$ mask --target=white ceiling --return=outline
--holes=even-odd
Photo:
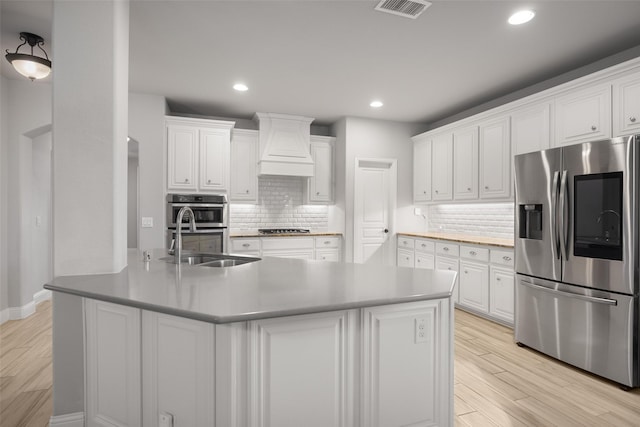
[[[640,1],[435,1],[416,21],[374,11],[377,1],[298,0],[288,1],[166,1],[132,0],[130,12],[130,91],[165,95],[173,112],[250,119],[256,111],[298,114],[316,118],[316,124],[328,124],[344,116],[357,116],[399,121],[429,123],[498,97],[640,44]],[[1,0],[1,49],[16,50],[19,31],[34,32],[44,37],[55,70],[55,47],[50,46],[52,1]],[[510,13],[524,6],[533,8],[537,15],[533,21],[520,27],[509,26],[506,21]],[[7,78],[21,78],[4,59],[0,70]],[[244,81],[250,88],[246,93],[235,92],[231,86],[238,81]],[[374,99],[383,100],[385,107],[375,110],[367,105]]]

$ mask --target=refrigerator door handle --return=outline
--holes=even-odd
[[[563,170],[561,178],[560,191],[560,204],[561,230],[561,234],[559,237],[562,254],[562,259],[568,260],[568,254],[567,245],[569,225],[569,209],[567,201],[568,193],[567,171]]]
[[[559,172],[555,171],[553,176],[552,195],[552,206],[551,211],[553,219],[552,224],[552,230],[554,242],[553,241],[554,257],[559,260],[561,257],[560,241],[558,223],[558,206],[559,180]]]
[[[596,303],[617,306],[617,301],[612,299],[595,297],[567,292],[554,289],[532,283],[524,280],[520,280],[520,283],[531,288],[559,295],[582,300],[594,303]]]

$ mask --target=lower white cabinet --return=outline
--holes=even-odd
[[[490,274],[490,289],[489,314],[494,317],[499,318],[510,324],[514,324],[514,313],[515,297],[514,293],[515,285],[514,273],[512,269],[508,269],[492,266]]]
[[[230,244],[231,252],[245,255],[258,256],[270,256],[288,258],[293,258],[334,262],[340,262],[342,258],[341,254],[342,238],[339,236],[330,235],[328,236],[275,237],[258,237],[252,238],[236,237],[230,239]]]
[[[457,273],[459,272],[459,259],[447,256],[437,255],[435,261],[435,269],[441,270],[445,270],[454,271]],[[453,295],[453,299],[455,303],[459,303],[459,283],[460,279],[459,274],[456,278],[456,282],[454,286]]]
[[[141,328],[141,311],[135,308],[88,299],[84,299],[85,325],[86,336],[85,347],[85,416],[86,426],[129,426],[133,427],[141,425],[141,350],[140,346]]]
[[[414,250],[398,249],[397,254],[397,266],[402,267],[407,267],[414,268]]]
[[[488,280],[489,268],[486,264],[482,264],[474,262],[462,261],[460,263],[459,288],[459,303],[463,305],[483,313],[488,313],[489,309],[489,285]]]

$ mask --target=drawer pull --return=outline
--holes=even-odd
[[[427,245],[425,243],[422,243],[421,245],[424,249]]]
[[[637,117],[633,116],[629,118],[630,122],[634,123],[636,122],[636,118]]]
[[[500,277],[496,277],[497,282],[498,281],[501,281],[501,278]]]
[[[596,131],[597,129],[598,128],[594,125],[592,125],[591,128],[592,131]]]
[[[443,247],[444,252],[445,251],[449,251],[450,249],[447,247]]]
[[[247,248],[251,246],[249,245],[251,244],[245,243],[243,244],[242,245],[242,246]]]
[[[466,274],[468,274],[468,271],[466,270],[463,272]]]
[[[329,244],[332,242],[328,241],[324,241],[324,244]]]
[[[474,251],[470,251],[469,253],[471,256],[475,256],[478,254]]]
[[[512,260],[513,259],[509,256],[506,256],[506,255],[502,257],[504,261],[508,261],[507,262]]]

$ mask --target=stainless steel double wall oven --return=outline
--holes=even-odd
[[[639,266],[639,200],[640,135],[575,145],[515,156],[516,219],[515,223],[516,285],[516,308],[515,337],[516,341],[561,360],[629,387],[640,386],[640,341],[638,336]]]
[[[167,247],[171,248],[175,237],[177,215],[181,208],[187,206],[193,211],[197,229],[195,232],[189,231],[188,224],[188,216],[183,217],[182,225],[183,249],[193,251],[223,253],[227,250],[228,228],[228,206],[226,194],[197,195],[175,194],[167,194],[167,216],[166,220],[168,229],[167,236]]]

